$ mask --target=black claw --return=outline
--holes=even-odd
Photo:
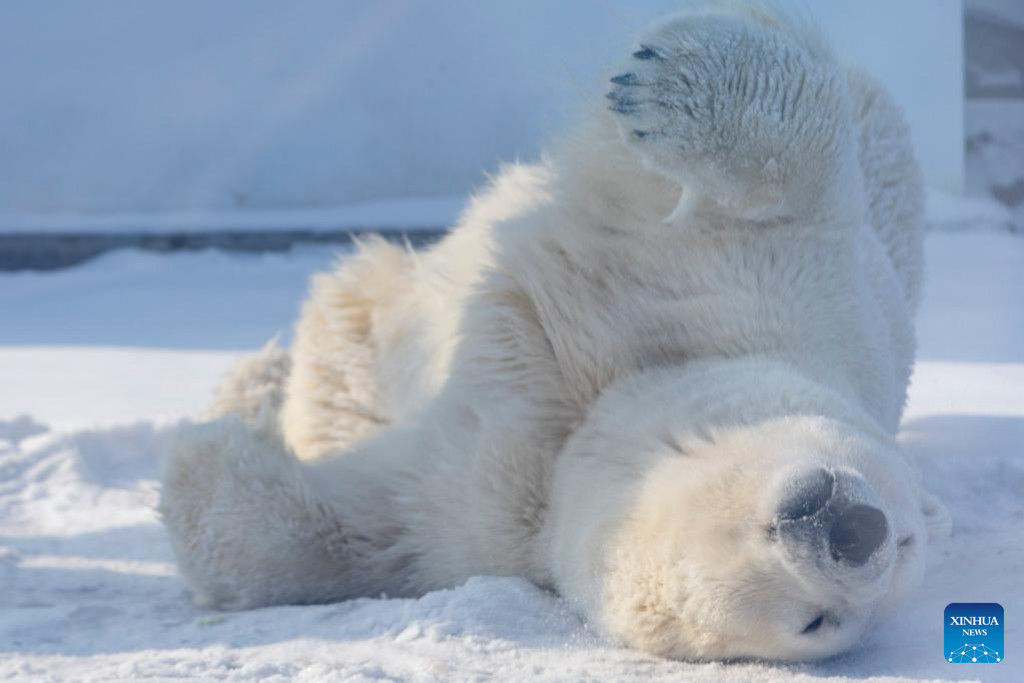
[[[622,114],[631,114],[636,112],[636,108],[633,103],[625,102],[617,102],[609,107],[609,110]]]
[[[620,93],[614,91],[606,94],[606,98],[614,103],[609,106],[609,110],[622,114],[629,114],[637,112],[638,102]]]
[[[628,96],[614,91],[605,94],[606,98],[621,105],[628,106],[635,106],[639,103],[632,99]]]
[[[641,50],[634,52],[632,56],[637,59],[642,60],[660,59],[659,53],[647,46],[641,45]]]
[[[610,79],[611,82],[619,85],[630,86],[639,84],[639,79],[635,74],[629,73],[616,76]]]

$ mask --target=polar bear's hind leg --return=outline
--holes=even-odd
[[[411,257],[407,251],[380,238],[370,238],[359,245],[355,254],[345,258],[335,271],[313,277],[310,295],[303,306],[292,349],[292,367],[287,386],[287,395],[281,413],[282,428],[287,444],[301,460],[310,461],[353,446],[375,434],[390,422],[390,410],[382,394],[378,376],[379,354],[375,323],[392,296],[400,296],[407,290]]]
[[[209,423],[181,428],[170,448],[163,478],[159,511],[170,537],[179,567],[198,604],[225,609],[242,609],[268,605],[321,603],[386,592],[397,595],[404,591],[407,553],[400,546],[400,528],[391,517],[393,506],[388,504],[387,481],[361,477],[360,471],[376,474],[376,469],[357,465],[351,469],[344,458],[334,480],[287,453],[279,436],[259,431],[232,415]],[[370,454],[367,459],[378,463],[377,454]]]
[[[285,451],[279,440],[256,431],[233,415],[206,424],[183,428],[175,435],[164,472],[159,511],[168,530],[180,569],[199,605],[235,609],[271,604],[314,601],[328,598],[341,587],[340,582],[330,580],[342,565],[330,555],[330,538],[344,533],[339,518],[326,506],[318,505],[295,459]]]
[[[271,434],[279,434],[279,414],[285,398],[285,387],[291,368],[291,357],[288,351],[278,346],[277,341],[272,339],[259,351],[245,356],[235,364],[218,388],[213,403],[207,410],[205,418],[211,420],[233,415],[239,417],[248,424],[261,431]]]

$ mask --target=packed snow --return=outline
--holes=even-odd
[[[322,246],[280,254],[239,256],[208,252],[162,256],[123,250],[66,272],[0,274],[0,610],[0,677],[18,680],[410,680],[585,680],[808,681],[960,679],[1021,681],[1024,642],[1016,625],[1024,610],[1024,427],[1024,241],[1002,230],[957,230],[999,216],[997,208],[936,195],[930,203],[934,230],[927,240],[928,275],[920,328],[920,355],[902,436],[903,443],[922,463],[929,489],[943,498],[956,518],[954,536],[933,549],[924,588],[855,650],[831,661],[807,664],[669,662],[620,648],[588,629],[557,597],[517,578],[483,577],[415,599],[368,598],[339,604],[220,613],[193,607],[175,568],[155,512],[162,443],[174,425],[205,405],[218,379],[243,352],[287,332],[311,271],[329,266],[338,256]],[[943,608],[950,602],[1001,602],[1008,616],[1006,662],[980,666],[949,664],[942,657]]]

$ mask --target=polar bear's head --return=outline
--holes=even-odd
[[[743,405],[749,401],[765,403],[765,396],[731,397],[715,418],[703,422],[712,412],[653,387],[646,397],[628,390],[601,400],[563,452],[554,484],[549,545],[556,580],[562,593],[614,637],[634,647],[665,656],[689,659],[758,658],[789,660],[827,657],[851,647],[876,619],[920,582],[928,536],[948,529],[948,517],[940,504],[922,490],[919,472],[882,432],[797,408],[793,414],[761,419]],[[681,416],[700,412],[697,421]]]

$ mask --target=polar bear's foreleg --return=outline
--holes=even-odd
[[[652,168],[680,182],[691,200],[711,200],[727,213],[741,218],[766,221],[813,217],[816,213],[831,212],[858,181],[860,176],[844,177],[857,171],[845,76],[823,46],[786,18],[742,7],[693,12],[665,21],[644,38],[619,75],[612,78],[613,88],[608,96],[624,140]]]

